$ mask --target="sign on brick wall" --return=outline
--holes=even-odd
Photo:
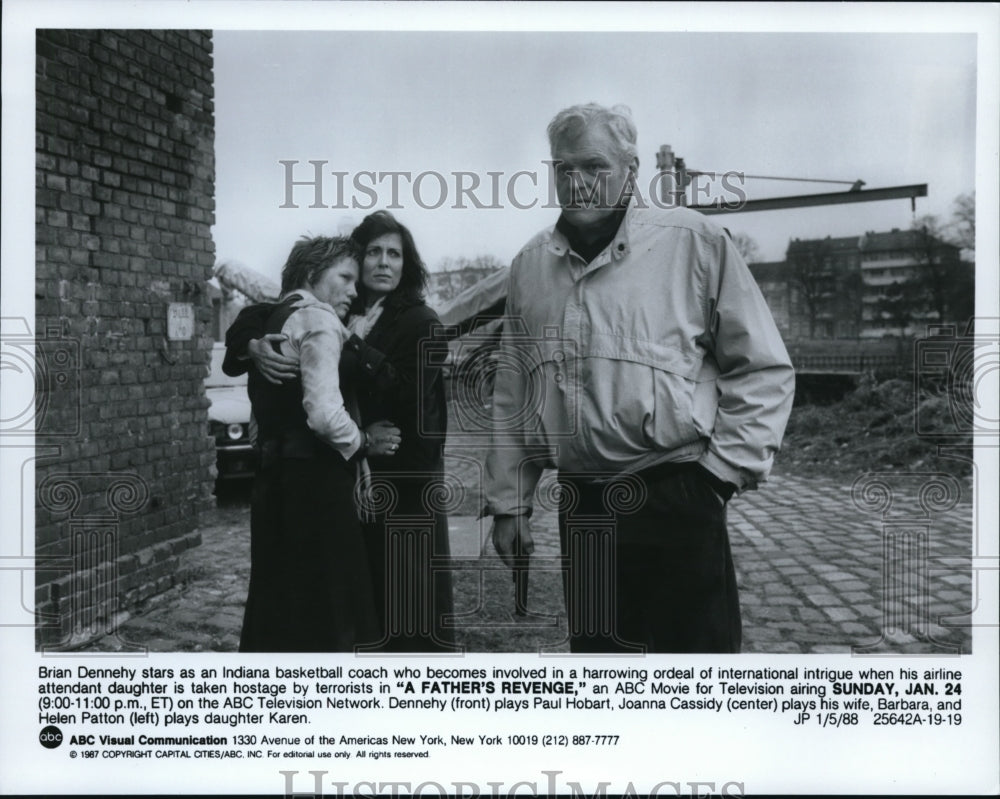
[[[193,337],[195,317],[193,303],[170,303],[168,307],[167,330],[169,340],[189,340]]]

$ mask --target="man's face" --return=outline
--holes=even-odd
[[[314,296],[319,300],[332,306],[337,314],[342,320],[346,317],[353,299],[357,297],[356,283],[358,279],[359,269],[357,261],[350,257],[346,257],[336,262],[330,267],[321,273],[318,279],[309,287]]]
[[[557,196],[567,221],[577,227],[583,227],[603,220],[619,208],[630,173],[638,169],[637,158],[627,159],[620,155],[615,140],[602,124],[586,128],[579,136],[562,141],[554,151]]]

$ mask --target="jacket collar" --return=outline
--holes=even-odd
[[[296,306],[317,304],[321,302],[308,290],[304,288],[298,288],[287,292],[281,295],[279,302],[285,302],[297,297],[300,299],[294,301]]]
[[[617,260],[627,255],[630,250],[628,235],[628,231],[630,219],[634,216],[638,203],[637,199],[633,195],[620,218],[617,227],[611,234],[601,249],[589,263],[588,266],[598,266],[611,260]],[[559,256],[563,256],[574,250],[572,242],[565,232],[569,226],[565,223],[562,214],[553,229],[548,244],[550,251]],[[606,251],[610,254],[610,258],[603,258],[600,254]]]
[[[307,289],[298,288],[281,295],[279,302],[284,303],[292,300],[293,305],[296,310],[307,307],[311,307],[318,306],[328,311],[343,325],[343,322],[337,314],[334,308],[327,303],[320,300]]]

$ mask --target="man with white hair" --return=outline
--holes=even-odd
[[[522,567],[534,548],[529,523],[536,486],[545,467],[558,467],[561,490],[559,521],[570,644],[573,652],[739,652],[741,640],[739,600],[726,523],[726,505],[732,494],[756,487],[769,473],[791,409],[795,377],[785,347],[755,282],[726,231],[690,209],[657,207],[635,190],[638,165],[635,127],[628,108],[587,104],[561,110],[548,129],[561,214],[555,225],[531,239],[513,260],[493,402],[493,444],[486,463],[486,513],[494,515],[493,542],[505,564]]]

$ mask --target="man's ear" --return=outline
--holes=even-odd
[[[638,155],[634,156],[629,164],[629,171],[636,177],[638,176],[639,160]]]

